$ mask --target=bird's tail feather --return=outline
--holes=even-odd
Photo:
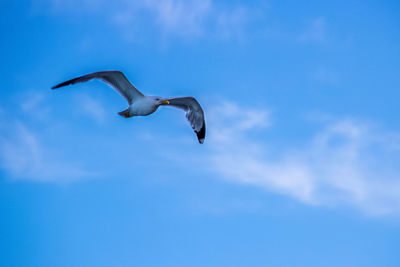
[[[118,113],[118,114],[123,117],[128,118],[132,116],[129,111],[129,109],[127,109],[125,110]]]

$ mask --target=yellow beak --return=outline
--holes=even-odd
[[[169,104],[169,101],[168,100],[164,100],[160,103],[165,105]]]

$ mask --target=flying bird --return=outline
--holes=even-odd
[[[200,144],[204,143],[206,129],[203,109],[194,97],[163,98],[156,96],[148,96],[141,93],[138,89],[134,87],[121,71],[100,71],[78,77],[53,86],[52,89],[56,89],[65,86],[88,81],[94,79],[99,79],[108,84],[121,94],[127,101],[129,105],[127,109],[117,113],[121,116],[128,118],[135,116],[146,116],[155,112],[160,105],[172,106],[183,110],[186,112],[186,116],[196,134]]]

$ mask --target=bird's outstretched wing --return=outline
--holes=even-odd
[[[94,79],[99,79],[105,82],[111,86],[115,89],[127,100],[129,104],[132,104],[133,100],[139,97],[143,97],[143,94],[134,87],[125,76],[121,71],[99,71],[72,79],[64,82],[52,87],[52,89],[57,89],[57,88],[77,83],[84,82]]]
[[[203,110],[200,105],[195,98],[191,97],[179,97],[177,98],[167,98],[164,105],[168,105],[176,107],[182,109],[186,111],[186,117],[190,123],[196,134],[199,142],[201,144],[204,142],[206,130],[204,115]]]

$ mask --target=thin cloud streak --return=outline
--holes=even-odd
[[[45,135],[41,131],[47,127],[54,126],[54,121],[52,117],[52,108],[45,96],[37,93],[21,94],[22,101],[19,106],[11,112],[5,110],[0,113],[0,121],[2,129],[0,133],[0,168],[4,170],[7,177],[13,180],[28,180],[38,182],[66,183],[91,177],[95,174],[86,170],[77,162],[72,159],[66,159],[61,149],[53,148],[45,142]]]
[[[399,147],[400,143],[398,138],[392,138],[398,136],[382,132],[376,132],[371,126],[349,119],[334,121],[329,123],[315,134],[312,138],[299,148],[287,149],[272,157],[268,150],[268,145],[250,137],[250,133],[258,128],[268,126],[270,118],[265,117],[267,124],[252,123],[243,128],[237,126],[252,121],[258,121],[261,114],[269,114],[264,110],[247,110],[230,103],[230,107],[225,112],[222,108],[210,116],[211,121],[215,116],[219,117],[218,121],[211,122],[214,128],[209,139],[212,147],[211,153],[207,157],[215,172],[225,180],[265,188],[271,191],[288,195],[306,204],[326,206],[338,206],[349,205],[360,209],[370,214],[400,213],[400,172],[398,158],[400,151]]]
[[[175,36],[192,39],[192,38],[211,37],[225,39],[242,39],[244,30],[247,24],[251,22],[260,13],[254,9],[241,5],[227,6],[229,5],[218,4],[214,1],[210,0],[201,1],[197,0],[184,1],[180,0],[163,0],[159,1],[151,0],[129,2],[124,10],[117,10],[113,16],[114,21],[125,33],[125,35],[134,39],[132,35],[136,35],[138,32],[132,31],[136,26],[140,20],[147,20],[139,14],[144,13],[149,13],[151,20],[164,38]]]
[[[87,0],[83,2],[75,0],[64,1],[54,0],[32,0],[37,10],[47,10],[52,13],[59,13],[68,10],[79,13],[85,12],[98,15],[104,17],[105,21],[114,25],[120,30],[125,38],[134,41],[138,39],[146,31],[151,28],[158,32],[162,38],[177,37],[188,39],[204,37],[208,38],[213,37],[219,39],[242,39],[247,25],[255,20],[260,19],[260,10],[266,8],[265,4],[254,7],[250,7],[238,4],[232,6],[211,0],[142,0],[138,1],[118,0],[111,2],[100,0]],[[145,30],[139,25],[146,25]]]
[[[43,145],[33,131],[29,130],[25,125],[20,122],[15,122],[14,126],[9,125],[10,132],[7,136],[0,136],[0,167],[7,172],[9,176],[15,180],[24,179],[39,182],[45,182],[64,183],[79,179],[86,178],[94,174],[86,171],[76,164],[66,162],[61,159],[56,160],[56,153],[54,153]]]

